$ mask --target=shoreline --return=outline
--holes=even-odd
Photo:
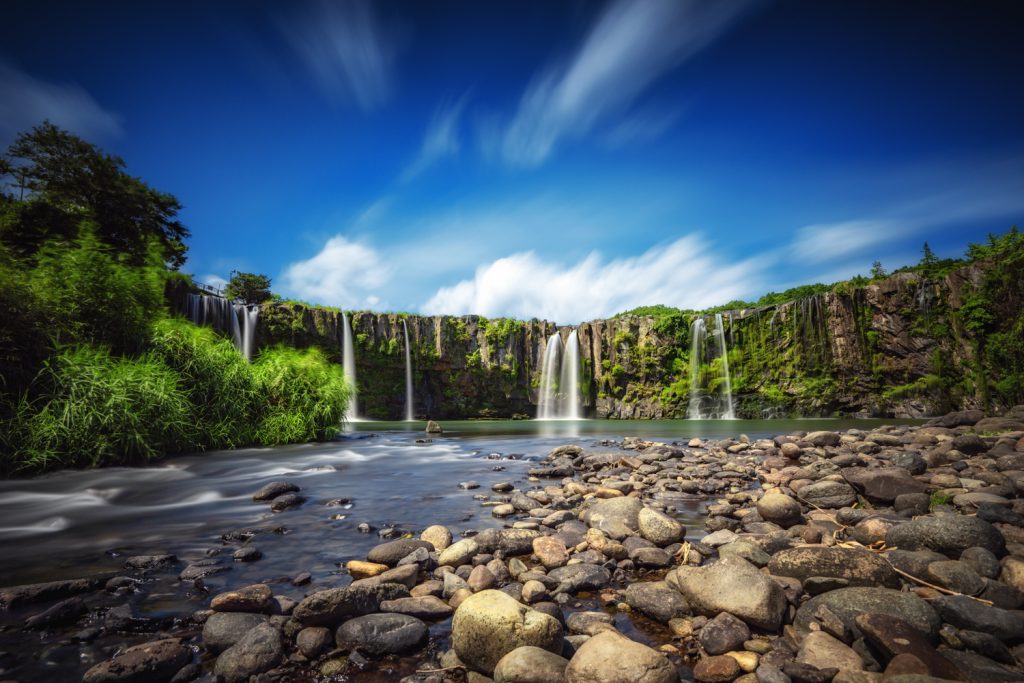
[[[210,596],[202,595],[203,561],[184,568],[161,556],[128,560],[137,567],[103,585],[95,581],[0,592],[5,617],[19,616],[75,642],[109,639],[100,652],[136,642],[160,642],[97,662],[85,681],[125,680],[130,671],[149,680],[202,680],[216,670],[228,680],[304,680],[348,672],[356,680],[487,680],[512,645],[531,645],[504,660],[493,680],[527,681],[529,671],[561,669],[565,680],[677,680],[681,672],[705,680],[881,680],[882,671],[955,675],[971,680],[1020,680],[1024,618],[1020,613],[1024,574],[1024,416],[1024,408],[997,419],[962,413],[932,421],[963,424],[813,432],[752,439],[690,440],[675,446],[628,437],[587,450],[567,443],[530,469],[530,481],[490,491],[467,488],[505,528],[464,535],[424,523],[416,537],[388,541],[345,563],[356,581],[349,587],[303,587],[299,601],[280,594],[283,580]],[[176,623],[116,624],[116,608],[91,609],[88,596],[100,593],[130,602],[134,581],[167,572],[187,576],[200,610]],[[707,510],[702,529],[679,525],[677,508],[697,501]],[[591,676],[610,651],[618,674],[596,679]],[[272,505],[301,504],[302,491],[281,491]],[[908,623],[912,649],[898,653],[894,648]],[[507,642],[510,622],[531,642]],[[225,539],[226,549],[244,552],[244,540]],[[631,645],[616,628],[647,643]],[[501,623],[487,639],[471,637]],[[17,656],[0,667],[17,672]],[[976,593],[983,601],[948,593]],[[885,611],[889,620],[864,617]],[[827,675],[833,662],[847,667]]]

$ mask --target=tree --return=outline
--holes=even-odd
[[[258,304],[273,298],[270,290],[271,280],[266,275],[232,271],[230,280],[225,289],[225,295],[230,299],[247,304]]]
[[[931,275],[935,269],[938,263],[938,259],[927,242],[924,242],[922,253],[922,258],[919,264],[923,273],[927,276]]]
[[[0,214],[0,238],[23,256],[33,256],[45,241],[54,237],[74,239],[83,220],[90,221],[97,238],[137,264],[147,263],[150,240],[156,240],[168,265],[175,269],[184,264],[188,231],[176,218],[181,205],[174,196],[157,190],[125,171],[125,162],[119,157],[106,154],[94,145],[47,121],[29,131],[21,133],[7,150],[0,165],[0,185],[3,189],[3,210]]]
[[[871,275],[872,279],[878,279],[885,278],[887,275],[886,271],[882,265],[881,262],[877,260],[873,262],[871,269]]]

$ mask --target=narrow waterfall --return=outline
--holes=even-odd
[[[718,352],[722,360],[722,369],[723,381],[721,385],[724,394],[725,402],[725,409],[721,414],[721,419],[735,419],[733,400],[731,388],[731,381],[728,360],[728,348],[725,341],[723,319],[721,313],[715,315],[717,330],[716,334],[718,346]]]
[[[260,307],[233,303],[227,299],[214,296],[195,294],[187,294],[186,311],[189,319],[197,326],[209,326],[221,333],[230,336],[235,346],[247,360],[251,360],[255,347],[255,333]]]
[[[702,353],[704,346],[706,331],[703,318],[699,317],[692,322],[691,327],[690,375],[689,382],[690,388],[687,418],[696,420],[704,419],[701,409],[701,377]]]
[[[559,367],[561,359],[561,340],[557,331],[548,338],[541,371],[541,381],[539,392],[537,418],[543,420],[558,418],[557,393],[558,388],[556,384],[559,377]]]
[[[580,351],[577,330],[573,330],[567,339],[563,355],[559,385],[560,403],[559,417],[575,420],[581,419],[579,388],[580,360]]]
[[[359,420],[358,411],[356,373],[352,332],[347,316],[342,311],[342,355],[344,376],[351,389],[351,394],[345,419],[349,422]]]
[[[709,338],[704,318],[696,318],[691,325],[690,386],[689,402],[687,415],[688,419],[734,419],[735,415],[728,359],[728,348],[725,337],[723,316],[719,313],[715,315],[715,328]],[[705,387],[712,389],[706,396],[704,392]],[[719,368],[713,368],[717,359]]]
[[[402,320],[405,345],[405,376],[406,392],[405,415],[405,421],[414,421],[414,403],[410,344],[406,321]]]
[[[236,343],[245,358],[251,361],[254,352],[256,327],[260,308],[256,305],[250,306],[235,304],[232,319]],[[239,320],[241,320],[241,325],[238,329]]]

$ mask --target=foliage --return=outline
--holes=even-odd
[[[29,131],[19,134],[4,156],[2,171],[8,187],[17,189],[18,194],[5,195],[6,209],[0,217],[0,239],[25,256],[33,255],[49,238],[73,238],[82,219],[95,222],[97,238],[136,265],[149,263],[150,242],[156,240],[162,260],[175,269],[184,264],[188,231],[176,218],[182,204],[173,196],[155,189],[125,172],[125,163],[121,158],[104,153],[99,148],[47,121]]]
[[[249,305],[262,303],[271,299],[273,295],[270,290],[271,284],[271,279],[265,275],[244,272],[232,271],[230,280],[224,290],[225,296],[229,299]]]
[[[658,317],[666,315],[670,315],[680,313],[680,309],[663,305],[653,305],[651,306],[643,306],[639,307],[615,314],[611,319],[633,316],[645,316]]]
[[[510,318],[500,318],[492,320],[487,320],[481,317],[481,324],[484,328],[486,341],[493,348],[504,346],[509,340],[514,338],[515,333],[521,324],[517,320]]]
[[[133,359],[115,357],[106,348],[87,345],[65,349],[48,362],[40,379],[45,388],[33,404],[22,398],[10,427],[12,461],[4,464],[7,470],[40,469],[52,467],[96,466],[112,462],[137,463],[187,448],[192,441],[191,407],[175,373],[158,359],[148,355]]]

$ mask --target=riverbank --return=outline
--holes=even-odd
[[[774,680],[869,681],[901,671],[957,680],[1018,680],[1024,623],[1019,612],[1024,568],[1024,423],[1024,408],[997,419],[961,413],[928,426],[906,425],[847,431],[796,431],[773,438],[679,439],[666,443],[637,438],[544,441],[548,457],[531,463],[529,454],[481,452],[444,470],[465,478],[432,483],[439,500],[413,501],[415,523],[368,530],[363,552],[339,552],[336,567],[274,576],[276,552],[308,553],[307,544],[330,540],[328,516],[359,527],[360,482],[337,477],[333,501],[306,473],[282,469],[276,497],[238,493],[254,473],[240,473],[232,503],[266,511],[266,522],[253,529],[224,528],[221,542],[176,558],[160,539],[150,539],[150,554],[115,558],[122,571],[40,587],[0,590],[3,676],[30,680],[91,680],[193,680],[220,674],[228,680],[308,680],[339,675],[349,680],[569,680]],[[195,606],[194,611],[161,614],[160,605],[176,598]],[[394,507],[403,506],[402,479],[391,480]]]

